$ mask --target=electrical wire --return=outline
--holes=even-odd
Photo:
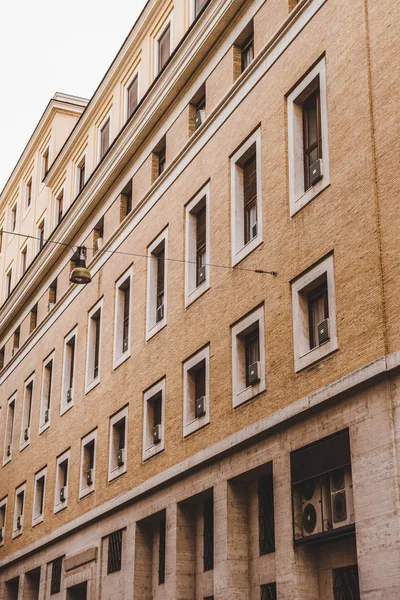
[[[0,230],[0,235],[14,235],[43,242],[44,242],[71,248],[77,250],[79,246],[49,239],[44,239],[32,235]],[[256,273],[259,274],[268,274],[274,276],[278,273],[274,271],[268,271],[260,269],[254,269],[243,267],[232,267],[230,266],[212,263],[205,263],[205,265],[214,268],[218,268],[231,269]],[[111,255],[115,254],[135,257],[140,258],[155,258],[150,255],[135,253],[124,252],[116,250],[105,250],[104,252],[110,253]],[[192,261],[168,257],[164,259],[171,262],[193,264],[197,264],[196,261]],[[85,248],[94,251],[95,248]]]

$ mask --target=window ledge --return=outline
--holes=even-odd
[[[16,539],[17,537],[21,536],[23,532],[22,529],[18,529],[20,530],[14,530],[12,533],[12,539]]]
[[[207,279],[192,291],[185,297],[185,308],[187,308],[206,292],[206,291],[210,289],[210,281],[208,277]]]
[[[94,484],[90,485],[92,486],[86,486],[83,488],[81,490],[79,494],[79,499],[82,499],[91,494],[95,489]]]
[[[260,381],[259,383],[248,387],[243,390],[235,395],[234,394],[233,401],[233,408],[240,406],[254,397],[265,391],[266,391],[266,385],[265,381]]]
[[[163,451],[164,451],[165,447],[164,440],[159,444],[155,444],[143,450],[143,461],[144,462],[149,459]]]
[[[43,514],[37,517],[32,519],[32,527],[34,527],[40,524],[44,521],[44,516]]]
[[[206,414],[203,416],[192,421],[184,426],[184,438],[188,437],[189,436],[199,430],[203,428],[210,423],[210,420],[209,411],[207,410]]]
[[[160,331],[167,325],[167,321],[165,316],[162,320],[157,323],[151,328],[147,330],[146,335],[146,341],[148,341]]]
[[[44,424],[40,425],[38,434],[40,435],[46,431],[50,426],[50,420]],[[63,414],[62,412],[61,414]]]
[[[7,457],[4,459],[3,460],[3,467],[11,461],[12,457],[12,452],[11,455]]]
[[[21,452],[27,447],[30,445],[30,437],[28,440],[24,441],[20,444],[20,452]]]
[[[330,181],[325,177],[315,185],[311,187],[305,192],[300,196],[293,201],[291,205],[291,217],[295,216],[300,210],[318,196],[326,189],[330,186]]]
[[[72,399],[70,403],[62,405],[60,409],[60,416],[61,416],[67,412],[72,408],[74,404],[74,400]]]
[[[87,394],[93,389],[100,383],[100,376],[97,377],[85,386],[85,395]]]
[[[129,359],[131,355],[130,348],[127,351],[114,360],[113,366],[113,370],[115,370],[128,359]]]
[[[67,508],[67,501],[60,503],[55,505],[54,510],[54,514],[55,514]]]
[[[295,369],[296,373],[326,357],[334,352],[338,350],[338,343],[337,339],[330,339],[330,340],[311,350],[306,353],[295,360]]]
[[[109,482],[110,482],[116,479],[125,473],[126,473],[127,469],[126,464],[122,465],[122,466],[112,470],[109,472],[108,481]]]
[[[232,267],[236,266],[245,258],[258,247],[264,242],[261,238],[261,235],[258,234],[256,237],[251,240],[239,250],[232,256]]]

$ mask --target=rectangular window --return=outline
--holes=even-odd
[[[4,368],[5,360],[5,346],[3,345],[0,349],[0,371]]]
[[[15,232],[16,231],[17,217],[17,204],[16,204],[12,207],[11,212],[11,232]]]
[[[57,301],[57,279],[55,279],[51,284],[49,287],[48,306],[48,312],[53,309]]]
[[[148,273],[147,296],[147,339],[148,339],[166,325],[167,303],[166,285],[167,283],[167,251],[168,231],[164,230],[148,248]]]
[[[259,533],[259,550],[260,556],[275,552],[275,538],[274,515],[274,502],[273,479],[272,475],[258,479],[258,511]]]
[[[52,562],[51,584],[50,591],[50,595],[57,594],[61,591],[62,564],[63,560],[61,556]]]
[[[69,466],[70,458],[70,451],[68,450],[61,455],[57,458],[56,467],[56,481],[55,492],[54,511],[55,513],[60,511],[67,507],[68,499]]]
[[[164,512],[159,522],[159,550],[158,573],[158,584],[161,585],[165,583],[165,569],[166,547],[166,516],[165,512]]]
[[[7,496],[0,501],[0,546],[4,545],[5,535],[6,522],[7,508]]]
[[[186,207],[186,236],[185,257],[186,261],[185,268],[185,306],[188,306],[207,290],[210,286],[210,187],[208,184],[192,199]]]
[[[42,387],[41,406],[40,417],[39,434],[47,428],[50,424],[50,417],[51,401],[53,385],[54,356],[54,353],[44,361],[43,366]]]
[[[243,166],[243,183],[244,205],[244,212],[245,230],[244,238],[245,245],[257,236],[257,183],[256,160],[256,156],[254,153],[246,162]]]
[[[26,185],[25,194],[25,210],[28,210],[29,206],[30,207],[32,199],[32,178],[31,178],[27,181]]]
[[[21,258],[20,262],[21,268],[21,277],[23,276],[26,271],[27,267],[27,246],[25,246],[21,251]]]
[[[206,117],[206,86],[204,82],[192,98],[189,105],[190,112],[189,131],[190,135],[194,133],[205,121]]]
[[[184,405],[183,409],[184,417],[183,432],[184,436],[191,434],[210,422],[209,399],[209,367],[210,347],[206,347],[184,362]]]
[[[15,330],[13,336],[13,341],[12,354],[14,355],[19,348],[20,346],[20,326],[18,326]]]
[[[344,567],[333,570],[333,586],[334,600],[361,600],[358,574],[358,565],[352,565],[350,566]]]
[[[31,334],[37,326],[38,304],[37,306],[37,302],[32,308],[30,312],[29,330],[29,334]]]
[[[164,436],[165,424],[165,378],[144,393],[144,413],[143,436],[143,461],[165,449],[165,444]]]
[[[95,226],[93,232],[93,242],[94,254],[97,252],[102,248],[104,240],[104,217],[102,217]]]
[[[127,466],[127,445],[128,409],[127,407],[110,418],[110,436],[109,459],[109,472],[108,477],[109,481],[126,472]]]
[[[3,227],[1,227],[0,230],[0,254],[2,253],[3,245]]]
[[[246,369],[246,387],[253,385],[254,381],[254,375],[253,371],[257,368],[253,366],[258,364],[260,360],[259,328],[258,327],[246,335],[244,337]]]
[[[102,159],[108,150],[110,145],[110,118],[109,116],[102,126],[99,133],[100,139],[100,160]]]
[[[63,372],[62,389],[61,414],[62,414],[73,406],[74,394],[74,386],[76,363],[77,332],[75,328],[64,340],[64,351]]]
[[[160,36],[157,41],[157,74],[162,70],[169,58],[171,53],[171,27],[170,22]]]
[[[14,538],[22,534],[24,517],[25,502],[26,482],[16,489],[15,501],[14,514],[14,518],[12,538]]]
[[[138,90],[139,78],[137,74],[128,86],[126,90],[127,110],[127,119],[131,116],[135,110],[138,104]]]
[[[41,177],[42,181],[45,177],[49,169],[49,148],[47,148],[43,154],[42,157],[42,162]]]
[[[130,356],[130,340],[131,318],[131,300],[133,273],[132,266],[116,283],[116,298],[115,317],[114,340],[114,369]]]
[[[9,269],[9,270],[6,275],[6,287],[5,285],[6,291],[6,299],[11,295],[12,287],[12,269]]]
[[[241,48],[241,72],[245,71],[249,65],[250,65],[254,58],[254,34],[252,33],[246,40]]]
[[[37,244],[37,250],[39,253],[42,249],[44,245],[45,226],[45,222],[43,218],[39,225],[38,224],[37,235],[37,239],[38,237]]]
[[[27,446],[30,442],[31,419],[32,415],[33,390],[34,380],[34,376],[32,375],[29,379],[25,381],[24,392],[24,400],[22,420],[21,429],[21,435],[20,448],[21,450]]]
[[[117,572],[121,570],[122,558],[122,537],[123,533],[121,529],[109,535],[108,540],[108,553],[107,570],[107,574],[111,574]]]
[[[203,565],[204,571],[212,570],[214,567],[214,505],[213,498],[204,500],[204,510],[203,514],[204,518],[203,537],[204,542],[203,557]]]
[[[166,145],[164,144],[161,148],[158,153],[158,176],[159,176],[164,172],[166,165]]]
[[[96,456],[97,430],[94,430],[83,438],[81,444],[81,465],[80,472],[81,470],[80,483],[80,492],[79,497],[81,498],[92,492],[95,488],[95,478]]]
[[[88,317],[88,338],[87,355],[86,378],[86,382],[85,393],[87,393],[100,382],[101,340],[101,331],[102,311],[103,301],[101,300],[90,310]]]
[[[43,521],[44,517],[45,490],[46,484],[46,468],[42,468],[35,476],[34,489],[33,513],[32,522],[32,526],[36,525]]]
[[[79,194],[83,188],[85,184],[86,180],[86,156],[84,155],[77,164],[76,177],[76,193]]]
[[[56,197],[56,225],[58,225],[61,221],[63,216],[64,202],[64,190],[62,189],[58,194]]]
[[[125,218],[132,210],[132,180],[131,178],[124,188],[121,193],[120,204],[120,222],[122,222]]]
[[[272,583],[265,584],[261,586],[261,600],[277,600],[276,582],[272,582]]]
[[[12,457],[12,450],[14,433],[15,417],[16,395],[15,395],[8,399],[7,408],[6,426],[5,435],[5,444],[3,461],[3,465],[10,461]]]
[[[312,170],[317,161],[322,158],[322,140],[321,121],[320,98],[319,88],[314,92],[305,100],[302,106],[303,112],[303,150],[304,154],[303,158],[304,166],[304,191],[307,191],[314,183],[315,176]]]

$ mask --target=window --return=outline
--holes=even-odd
[[[233,406],[235,407],[243,403],[266,390],[265,365],[264,317],[264,307],[260,306],[259,308],[250,313],[232,326],[232,372]]]
[[[12,457],[12,450],[14,433],[15,417],[16,397],[16,393],[11,397],[10,397],[7,403],[7,415],[6,419],[5,440],[4,454],[3,461],[3,465],[10,461]]]
[[[292,281],[293,332],[295,367],[296,372],[319,360],[338,349],[334,271],[333,254],[320,262]]]
[[[186,207],[186,235],[185,258],[186,262],[185,267],[185,306],[187,307],[210,287],[210,187],[208,183],[189,203]]]
[[[29,331],[29,335],[33,332],[37,325],[37,321],[38,307],[37,302],[32,308],[30,312]]]
[[[31,419],[32,415],[33,389],[34,381],[34,374],[25,381],[24,390],[24,401],[22,418],[21,431],[20,450],[26,447],[30,442]]]
[[[158,585],[161,585],[165,583],[165,568],[166,546],[166,514],[164,511],[162,515],[159,522],[159,549],[158,572]]]
[[[61,590],[62,565],[62,557],[59,557],[52,562],[51,584],[50,591],[51,595],[59,593]]]
[[[26,185],[25,194],[25,211],[27,211],[30,207],[32,199],[32,178],[31,178],[27,181]]]
[[[235,80],[244,72],[254,59],[254,23],[252,19],[244,29],[235,41],[233,48],[233,57],[234,79]]]
[[[62,387],[61,410],[61,415],[73,406],[74,394],[74,386],[76,363],[77,332],[77,329],[75,329],[68,334],[64,340],[64,348],[63,371]]]
[[[166,140],[164,136],[161,141],[157,145],[153,152],[152,175],[152,182],[154,182],[164,171],[166,167]]]
[[[139,92],[139,76],[137,73],[129,84],[126,89],[126,100],[127,120],[132,115],[136,108],[138,104]]]
[[[352,565],[350,566],[344,567],[333,570],[333,584],[334,600],[360,600],[360,593],[358,573],[358,565]]]
[[[214,505],[213,498],[204,500],[204,505],[203,538],[204,542],[203,559],[203,566],[205,572],[214,568]]]
[[[0,254],[2,253],[3,245],[3,224],[1,228],[0,226]]]
[[[4,367],[5,361],[5,346],[3,345],[0,349],[0,369],[1,371]]]
[[[131,302],[133,274],[133,269],[132,267],[120,277],[116,283],[116,298],[115,315],[114,338],[114,369],[130,356]]]
[[[101,323],[103,300],[101,300],[90,310],[88,317],[88,332],[87,353],[86,378],[85,393],[87,393],[100,382],[101,338]]]
[[[167,324],[167,289],[167,259],[168,231],[166,228],[152,243],[148,248],[148,254],[149,258],[148,263],[147,302],[147,332],[146,339],[148,340]]]
[[[275,552],[275,538],[274,515],[274,500],[273,479],[272,475],[270,476],[263,477],[258,480],[258,510],[259,532],[259,550],[260,556]]]
[[[122,222],[125,218],[132,210],[132,179],[130,179],[126,186],[123,189],[121,193],[120,204],[120,222]]]
[[[32,526],[36,525],[43,521],[44,517],[45,490],[46,484],[46,468],[43,468],[35,475],[34,488],[33,514],[32,519]]]
[[[291,217],[295,214],[329,185],[330,181],[326,86],[326,77],[325,60],[323,57],[308,73],[287,96],[288,114],[289,183],[290,209]]]
[[[47,148],[44,152],[42,156],[41,167],[41,179],[43,180],[45,177],[49,169],[49,148]]]
[[[272,583],[265,584],[261,586],[261,600],[277,600],[276,582],[272,582]]]
[[[6,522],[7,508],[7,496],[3,498],[2,498],[0,502],[0,546],[4,545],[5,535]]]
[[[20,326],[18,326],[15,330],[13,336],[13,341],[12,354],[14,355],[19,348],[20,344]]]
[[[110,418],[110,436],[109,459],[109,471],[108,476],[109,482],[127,471],[127,446],[128,408],[128,406]]]
[[[79,497],[81,498],[92,492],[95,488],[96,451],[97,435],[97,430],[94,430],[83,438],[81,444],[81,466],[80,470],[81,474],[80,479],[80,490]]]
[[[209,386],[209,366],[210,348],[207,346],[186,361],[183,366],[184,372],[184,387],[183,391],[184,397],[183,416],[184,420],[183,427],[183,432],[184,436],[191,434],[210,422],[210,403],[209,399],[210,395]]]
[[[50,417],[51,401],[53,385],[54,357],[54,353],[44,361],[43,366],[42,387],[41,404],[39,428],[39,434],[41,433],[50,426]]]
[[[206,118],[206,87],[205,82],[193,97],[190,102],[190,129],[189,133],[191,134],[201,126],[204,122]]]
[[[107,574],[111,574],[117,572],[121,570],[122,556],[122,541],[123,531],[119,530],[110,534],[108,538],[108,553],[107,570]]]
[[[5,299],[6,299],[11,295],[12,287],[12,269],[10,268],[8,272],[6,274],[6,283],[5,287],[6,293]]]
[[[22,534],[24,517],[25,501],[26,483],[20,485],[16,490],[15,496],[14,517],[12,539]]]
[[[231,158],[232,230],[232,262],[233,266],[239,262],[262,242],[262,198],[261,169],[261,133],[259,129],[251,136]]]
[[[39,224],[37,230],[37,239],[38,237],[37,244],[37,252],[41,251],[44,245],[45,239],[44,241],[45,229],[45,223],[44,219],[42,219]]]
[[[165,378],[148,389],[144,394],[144,412],[143,435],[143,461],[164,450],[165,446],[164,432],[165,430]]]
[[[25,246],[21,251],[21,258],[20,263],[21,273],[21,277],[25,274],[27,267],[27,246]]]
[[[64,194],[64,190],[62,189],[58,194],[56,197],[56,225],[57,225],[61,222],[63,215]]]
[[[93,241],[94,253],[98,252],[102,248],[104,239],[104,217],[102,217],[98,222],[95,227],[93,231]]]
[[[80,193],[84,186],[86,181],[86,155],[82,155],[84,156],[78,161],[76,169],[76,192],[77,196]]]
[[[16,231],[17,217],[17,204],[15,203],[11,210],[11,232],[15,232]]]
[[[254,34],[251,34],[244,43],[241,49],[241,71],[243,72],[250,64],[254,58]]]
[[[107,118],[101,127],[99,133],[99,159],[101,160],[104,156],[108,150],[110,145],[110,117]]]
[[[49,288],[48,303],[48,312],[53,309],[57,301],[57,278],[50,284]]]
[[[195,16],[196,19],[200,13],[205,6],[207,5],[209,0],[194,0]]]
[[[158,74],[163,68],[167,62],[170,56],[171,52],[171,41],[172,43],[171,34],[171,23],[169,22],[160,35],[157,40],[157,44],[156,57],[157,60],[156,65],[156,74]]]
[[[70,458],[70,451],[68,450],[57,458],[56,467],[56,480],[55,491],[54,512],[56,513],[63,509],[67,507],[68,499],[69,464]]]

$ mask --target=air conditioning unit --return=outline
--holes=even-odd
[[[256,221],[251,227],[251,239],[254,239],[257,235],[258,229],[257,225],[258,225]]]
[[[156,322],[158,322],[162,320],[164,316],[164,306],[163,304],[158,307],[157,306],[156,317]]]
[[[203,266],[198,269],[198,285],[202,284],[206,279],[206,268],[207,267]]]
[[[206,398],[203,396],[196,399],[195,410],[195,415],[196,419],[197,419],[205,415],[206,411],[205,408],[205,404]]]
[[[64,486],[60,488],[60,502],[64,502],[66,499],[66,487]]]
[[[4,540],[4,527],[0,527],[0,542],[3,542]]]
[[[54,308],[55,304],[56,303],[53,303],[49,302],[48,305],[48,312],[49,312]]]
[[[319,345],[320,345],[330,340],[330,336],[329,321],[329,317],[317,325],[318,333],[318,341]]]
[[[123,341],[123,352],[125,353],[128,349],[128,338],[124,338]]]
[[[68,403],[72,401],[73,393],[72,387],[71,389],[70,387],[67,391],[66,399]]]
[[[49,420],[49,409],[46,409],[44,413],[44,421],[46,424]]]
[[[259,361],[258,361],[248,367],[248,379],[249,385],[254,385],[259,382],[260,378],[260,372],[261,370]]]
[[[22,517],[20,514],[17,518],[16,524],[17,528],[17,529],[21,529],[22,527]]]
[[[12,356],[13,356],[18,352],[19,348],[17,347],[13,347],[12,350]]]
[[[206,118],[206,113],[205,109],[200,109],[202,110],[198,110],[195,114],[194,121],[195,125],[195,129],[198,129],[204,122]]]
[[[25,428],[24,433],[24,440],[27,441],[29,440],[29,428]]]
[[[7,446],[7,451],[6,453],[8,458],[11,454],[11,444],[10,444],[8,445]]]
[[[317,479],[312,479],[304,482],[301,486],[301,520],[303,537],[307,537],[313,535],[323,532],[322,505],[322,487],[320,481]]]
[[[118,467],[122,466],[125,462],[125,453],[124,448],[122,448],[118,450],[117,457],[117,463]]]
[[[96,249],[99,250],[101,249],[103,245],[103,241],[104,241],[102,237],[98,237],[100,238],[97,238],[96,243]]]
[[[333,471],[330,475],[330,487],[331,503],[332,523],[333,529],[338,528],[349,524],[354,523],[354,507],[353,496],[352,479],[350,467],[345,467]]]
[[[310,185],[312,186],[316,184],[323,177],[322,160],[323,159],[319,159],[313,163],[310,167],[309,171],[309,175]]]
[[[153,443],[156,444],[160,443],[162,438],[161,424],[159,424],[153,427]]]
[[[93,482],[93,469],[89,469],[87,472],[86,479],[88,487],[89,486],[91,486]]]

